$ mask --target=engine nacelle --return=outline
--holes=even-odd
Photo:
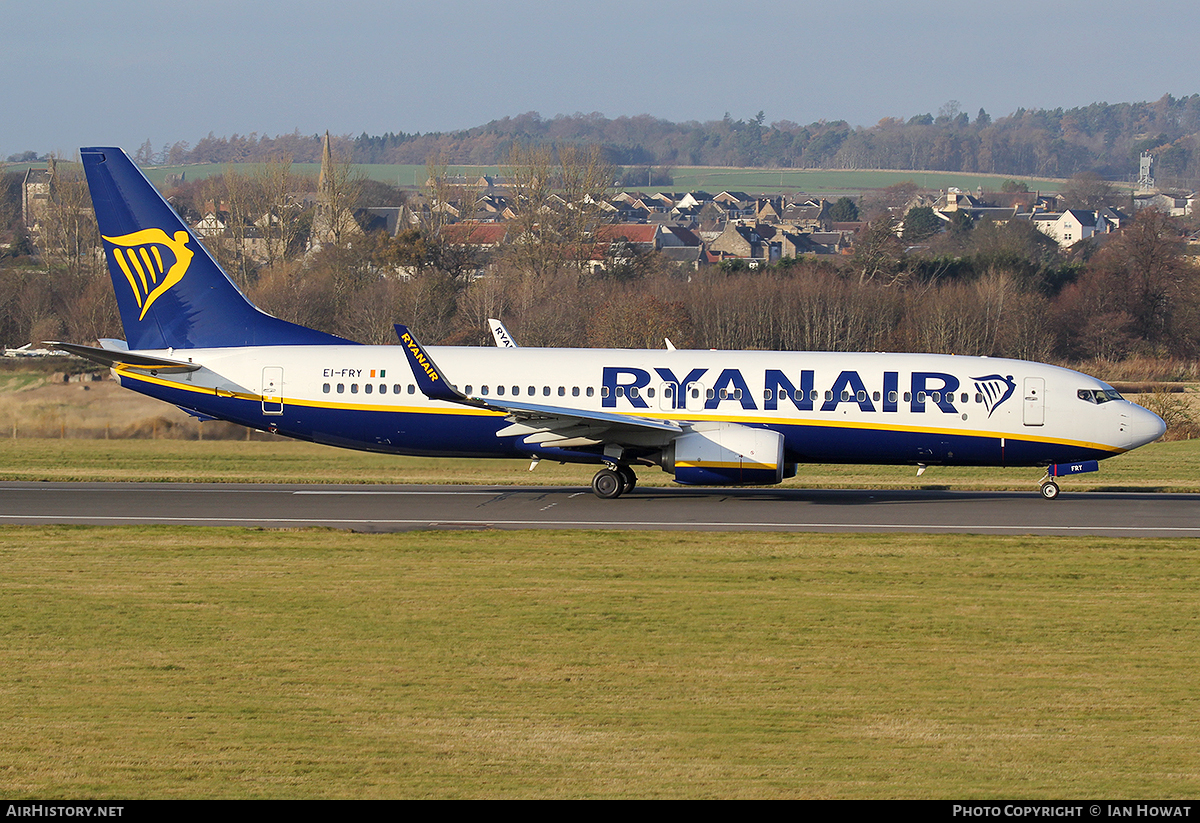
[[[663,453],[662,464],[664,470],[673,473],[676,482],[692,485],[767,485],[781,482],[785,474],[783,436],[778,432],[721,422],[702,429],[698,427],[676,438]]]

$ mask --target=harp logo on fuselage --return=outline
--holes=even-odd
[[[139,320],[144,319],[149,308],[158,298],[181,280],[187,271],[194,253],[187,245],[190,236],[184,231],[177,231],[172,239],[160,228],[151,228],[116,237],[103,236],[110,245],[110,252],[132,289],[137,305],[141,310]]]
[[[974,381],[977,392],[982,396],[989,418],[995,409],[1011,397],[1015,389],[1016,384],[1012,375],[1004,376],[998,374],[986,375],[988,376],[970,378]]]

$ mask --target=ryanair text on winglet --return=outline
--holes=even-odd
[[[402,341],[408,348],[412,352],[415,362],[422,367],[428,377],[434,381],[441,379],[417,344],[409,334],[405,333],[401,338]]]

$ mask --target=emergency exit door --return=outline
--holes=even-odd
[[[282,391],[283,375],[283,367],[264,367],[262,373],[262,410],[264,414],[272,414],[279,415],[283,413],[283,395]]]
[[[1025,426],[1043,426],[1045,416],[1045,379],[1038,377],[1027,377],[1024,381],[1023,412],[1023,421]]]

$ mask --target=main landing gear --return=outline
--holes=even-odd
[[[636,486],[637,478],[630,466],[618,464],[611,466],[607,466],[597,472],[592,481],[592,490],[599,497],[603,499],[614,499],[632,490]]]

